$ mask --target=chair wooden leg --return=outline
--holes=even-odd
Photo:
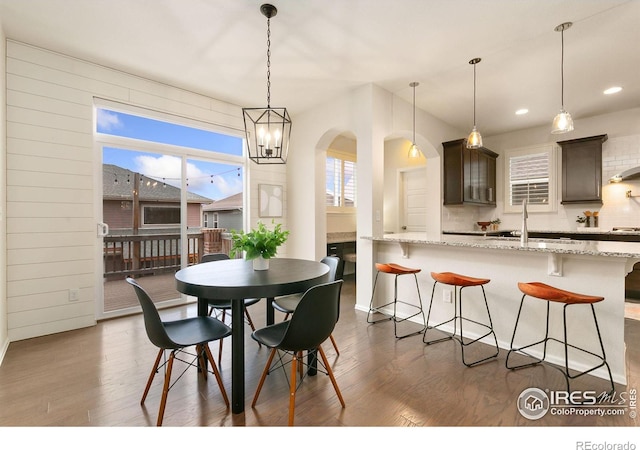
[[[153,380],[158,369],[164,350],[160,349],[159,351],[153,367],[150,374],[149,378],[142,397],[140,402],[141,406],[144,402],[149,391]]]
[[[340,353],[338,349],[337,344],[332,334],[330,335],[330,339],[332,343],[337,355],[341,354]]]
[[[333,372],[331,368],[324,352],[320,345],[317,350],[320,354],[328,374],[335,390],[341,404],[344,409],[345,407],[345,403],[336,381]]]
[[[294,353],[293,358],[291,364],[292,365],[291,370],[290,390],[289,405],[289,414],[288,425],[293,427],[294,423],[295,404],[296,386],[296,376],[297,368],[298,364],[302,365],[302,361],[298,360],[302,357],[300,352],[296,352],[298,353]]]
[[[206,344],[202,344],[204,348],[204,352],[205,352],[211,366],[213,372],[218,384],[227,408],[230,406],[229,400],[221,378],[218,368],[215,363],[214,359],[211,353],[209,346],[205,343]]]
[[[174,360],[174,351],[171,351],[169,359],[166,367],[165,376],[163,390],[160,404],[157,422],[157,426],[161,426],[163,421],[167,398],[170,387],[170,383],[172,368]]]
[[[261,390],[264,382],[271,366],[272,362],[277,350],[274,347],[271,351],[257,387],[251,406],[255,407]]]

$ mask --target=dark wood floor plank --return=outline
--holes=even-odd
[[[393,324],[389,322],[372,325],[366,324],[366,314],[355,310],[355,282],[352,278],[347,280],[343,289],[341,316],[334,333],[341,354],[336,354],[330,342],[323,345],[346,403],[346,409],[341,407],[328,377],[324,375],[305,379],[297,394],[295,422],[301,426],[380,426],[403,427],[460,426],[638,426],[638,422],[627,415],[618,417],[546,416],[536,422],[526,419],[517,412],[516,400],[525,387],[564,389],[564,379],[557,370],[545,366],[510,372],[504,366],[505,351],[496,359],[472,368],[462,365],[459,345],[453,341],[425,347],[420,335],[397,341],[393,336]],[[147,340],[141,315],[101,321],[94,327],[11,343],[0,370],[0,426],[113,426],[143,427],[154,426],[161,393],[161,375],[157,376],[144,406],[138,404],[157,351]],[[250,404],[268,354],[267,349],[258,347],[246,331],[246,412],[235,416],[225,406],[213,376],[204,381],[191,368],[170,392],[164,422],[168,426],[285,426],[288,418],[288,384],[281,370],[267,376],[258,404],[252,409]],[[635,343],[640,342],[640,321],[626,320],[628,386],[616,386],[621,390],[640,385],[640,351]],[[221,371],[223,382],[230,393],[230,341],[225,341]],[[574,384],[577,389],[605,390],[608,384],[599,378],[585,377]],[[165,320],[195,314],[195,305],[162,311]],[[265,324],[264,303],[249,307],[256,324]],[[217,357],[218,345],[210,346]]]

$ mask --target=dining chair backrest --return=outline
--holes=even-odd
[[[334,256],[327,256],[323,258],[320,261],[330,267],[329,276],[329,282],[334,281],[342,279],[343,275],[343,270],[344,266],[343,262],[340,257]]]
[[[342,279],[312,287],[305,292],[292,315],[285,333],[280,344],[276,347],[291,351],[298,351],[315,349],[326,340],[327,340],[333,331],[339,316],[340,302],[340,294],[343,283]]]
[[[211,254],[206,254],[202,256],[201,263],[209,262],[213,261],[226,260],[231,258],[226,254],[222,253],[209,253]]]
[[[143,311],[144,322],[147,335],[150,341],[159,348],[170,349],[180,348],[180,346],[170,339],[166,331],[158,311],[155,305],[146,291],[132,278],[126,278],[126,281],[133,286]]]

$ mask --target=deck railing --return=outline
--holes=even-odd
[[[182,243],[179,234],[170,234],[136,235],[117,235],[103,237],[104,277],[108,279],[139,275],[171,272],[175,272],[181,268],[181,261]],[[204,240],[204,233],[197,233],[188,235],[188,264],[191,265],[199,262],[205,251]]]

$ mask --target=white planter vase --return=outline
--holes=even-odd
[[[253,269],[256,270],[268,270],[269,268],[269,259],[266,259],[261,256],[252,260],[253,262]]]

